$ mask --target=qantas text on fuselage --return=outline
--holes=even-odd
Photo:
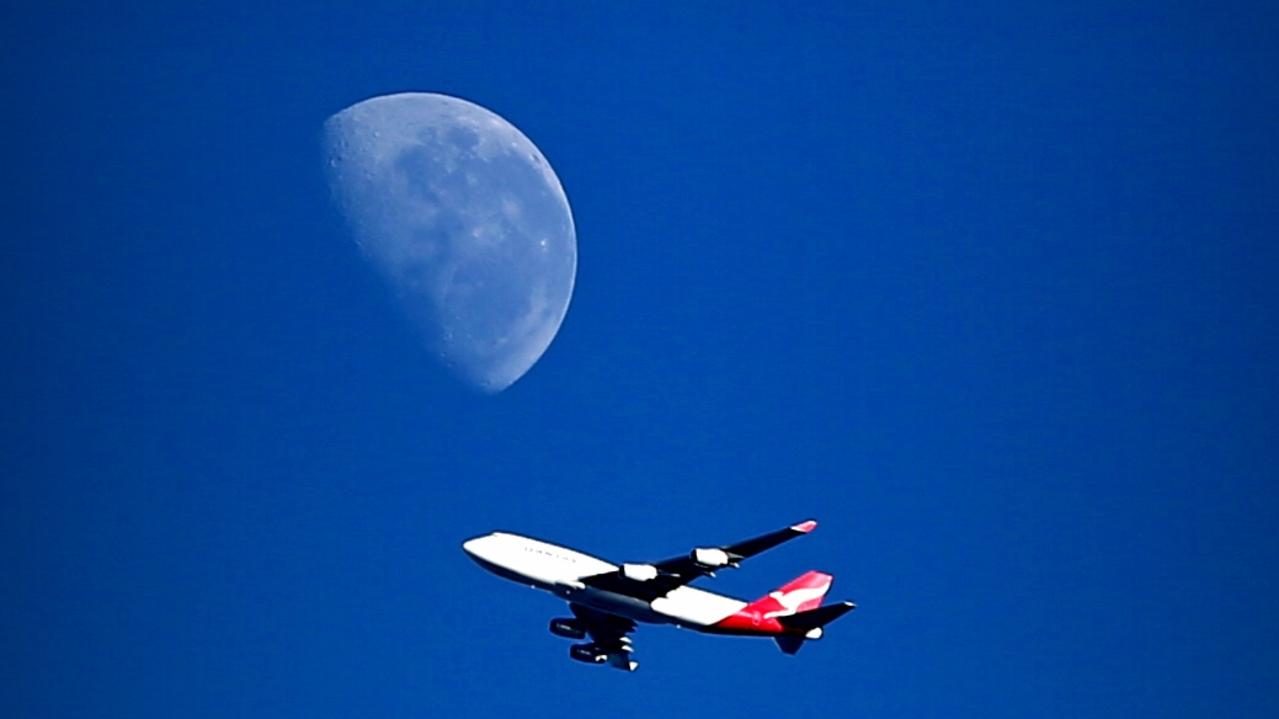
[[[553,634],[586,641],[570,647],[570,656],[582,662],[609,665],[632,672],[636,667],[630,635],[638,622],[673,625],[705,633],[771,637],[786,654],[795,654],[806,640],[821,638],[824,626],[856,607],[852,602],[821,605],[834,579],[828,574],[811,570],[752,603],[689,586],[689,582],[722,568],[739,566],[741,561],[814,529],[817,521],[809,520],[779,530],[729,545],[694,548],[689,554],[653,563],[611,563],[576,550],[508,532],[494,532],[463,542],[463,550],[479,565],[503,578],[550,592],[568,601],[573,617],[552,619],[549,628]]]

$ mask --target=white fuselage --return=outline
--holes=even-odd
[[[619,566],[575,550],[527,537],[503,532],[496,532],[466,541],[463,550],[485,568],[507,579],[551,592],[569,601],[601,611],[651,623],[667,623],[690,628],[707,627],[734,614],[747,605],[745,601],[687,586],[681,586],[650,602],[641,598],[588,586],[581,580],[585,577],[618,571]]]

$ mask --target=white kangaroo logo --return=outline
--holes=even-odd
[[[781,616],[795,614],[798,610],[799,606],[809,601],[823,597],[829,588],[829,583],[819,587],[793,589],[787,592],[779,591],[772,592],[768,595],[782,605],[782,610],[766,613],[767,617]]]

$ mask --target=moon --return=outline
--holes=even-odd
[[[485,393],[499,393],[519,379],[539,360],[559,330],[571,298],[576,272],[576,235],[570,208],[562,185],[543,154],[522,132],[497,114],[460,98],[430,93],[403,93],[376,97],[355,104],[331,116],[324,124],[323,146],[331,191],[364,257],[377,268],[433,356],[458,379]]]

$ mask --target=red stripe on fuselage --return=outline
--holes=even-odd
[[[726,634],[759,635],[774,635],[786,633],[792,633],[773,617],[766,617],[763,611],[746,607],[734,614],[710,626],[703,628],[706,632]]]

